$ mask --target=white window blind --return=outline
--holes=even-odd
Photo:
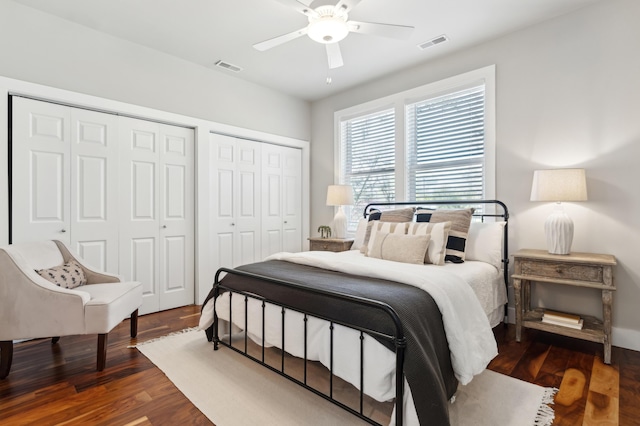
[[[354,230],[365,206],[372,201],[395,201],[395,110],[392,108],[385,110],[361,116],[341,122],[342,176],[344,184],[352,185],[354,192],[354,205],[347,210],[349,229]]]
[[[428,201],[466,199],[483,199],[484,147],[485,139],[484,124],[485,84],[418,102],[406,106],[407,157],[407,196],[409,200]]]

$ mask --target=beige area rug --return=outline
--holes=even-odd
[[[189,330],[137,345],[138,349],[163,371],[182,393],[217,426],[256,425],[338,425],[365,424],[365,422],[311,392],[225,347],[215,352],[202,331]],[[486,370],[466,386],[460,386],[450,409],[452,425],[462,426],[529,425],[551,425],[554,411],[547,405],[553,401],[555,390],[538,386]],[[378,417],[376,421],[385,421],[385,417]]]

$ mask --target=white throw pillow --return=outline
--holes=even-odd
[[[446,247],[451,226],[451,222],[441,222],[437,223],[425,222],[414,222],[409,225],[407,232],[410,235],[430,235],[430,239],[424,263],[438,265],[444,265],[446,251]]]
[[[471,260],[482,261],[493,265],[499,270],[503,267],[502,262],[502,251],[505,222],[471,222],[466,245],[466,259]]]
[[[359,250],[363,246],[365,238],[367,228],[368,220],[365,218],[361,218],[358,223],[355,235],[354,241],[351,247],[351,250]]]
[[[371,257],[404,263],[417,264],[423,264],[426,253],[429,243],[430,235],[420,234],[422,235],[404,235],[389,233],[378,231],[375,236],[374,242],[367,255]]]

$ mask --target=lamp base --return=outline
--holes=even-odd
[[[570,253],[574,230],[573,221],[564,211],[560,205],[548,217],[545,222],[545,230],[548,252],[551,254],[558,254],[565,255]]]
[[[333,221],[333,226],[335,233],[335,238],[346,238],[347,226],[347,219],[342,207],[343,206],[338,206],[338,210],[335,215]]]

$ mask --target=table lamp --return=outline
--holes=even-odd
[[[557,203],[554,210],[545,221],[545,230],[548,252],[552,254],[570,254],[574,228],[572,219],[565,213],[561,203],[565,201],[587,201],[587,195],[585,169],[550,169],[534,171],[530,201],[552,201]]]
[[[327,206],[338,206],[338,209],[335,215],[333,222],[334,231],[337,238],[345,238],[347,230],[347,219],[342,207],[345,205],[352,205],[354,201],[353,190],[350,185],[328,185],[327,196],[326,202]]]

